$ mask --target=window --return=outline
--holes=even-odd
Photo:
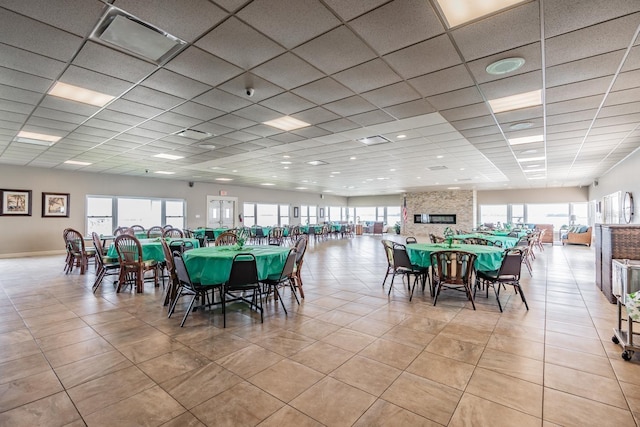
[[[571,215],[575,215],[575,225],[585,225],[589,224],[588,213],[588,202],[582,203],[571,203]]]
[[[288,225],[290,224],[289,219],[289,205],[280,205],[279,208],[279,225],[281,226]]]
[[[185,228],[185,211],[186,205],[184,200],[149,199],[145,198],[103,196],[87,196],[87,233],[90,234],[95,231],[99,234],[110,235],[116,227],[124,226],[141,225],[146,228],[154,226],[169,224],[177,228]]]
[[[389,225],[394,225],[398,222],[402,223],[401,214],[401,207],[399,206],[390,206],[386,208],[386,224]]]
[[[563,203],[561,204],[527,204],[527,223],[536,224],[553,224],[555,230],[559,230],[564,225],[569,224],[569,203]]]
[[[514,204],[512,205],[511,206],[511,216],[510,223],[515,224],[524,224],[525,220],[524,205],[522,204]]]
[[[185,228],[184,217],[184,201],[167,200],[165,203],[165,223],[179,229]]]
[[[278,205],[272,204],[256,204],[256,220],[258,225],[265,226],[272,226],[278,224]]]
[[[309,210],[308,223],[311,224],[317,224],[318,219],[317,216],[317,206],[309,206]]]
[[[480,205],[480,224],[496,224],[499,222],[502,224],[507,223],[508,220],[507,215],[507,205]]]
[[[113,218],[113,198],[109,197],[87,197],[87,228],[88,234],[95,232],[102,235],[111,235],[115,228]]]
[[[328,220],[332,222],[338,222],[343,220],[342,213],[342,208],[338,206],[331,206],[328,208],[329,210]]]
[[[244,225],[248,227],[255,225],[256,225],[255,216],[255,204],[251,203],[244,203],[243,208],[243,215]]]
[[[355,221],[355,208],[351,207],[347,208],[345,208],[346,212],[346,220],[352,223]]]
[[[359,218],[359,221],[364,222],[364,221],[375,222],[377,217],[376,208],[377,207],[359,207],[355,209],[355,210],[357,218]]]

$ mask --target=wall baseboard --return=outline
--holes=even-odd
[[[43,256],[62,255],[67,252],[64,250],[53,250],[51,251],[46,251],[28,252],[16,253],[0,254],[0,259],[30,257]]]

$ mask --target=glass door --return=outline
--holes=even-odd
[[[235,215],[237,200],[237,198],[223,197],[211,196],[207,196],[207,227],[212,228],[235,228]]]

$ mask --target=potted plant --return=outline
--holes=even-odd
[[[394,226],[395,232],[399,235],[401,231],[401,226],[400,222],[396,222]]]
[[[454,232],[450,227],[446,227],[443,233],[447,244],[450,249],[452,246]]]

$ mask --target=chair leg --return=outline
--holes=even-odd
[[[169,309],[168,316],[166,317],[170,318],[174,311],[178,300],[182,294],[183,287],[181,286],[179,286],[175,299],[173,300]]]
[[[528,304],[526,300],[525,296],[520,285],[519,284],[515,286],[518,290],[519,288],[520,295],[522,300],[525,305],[526,309],[529,310]]]
[[[497,301],[500,311],[501,312],[503,312],[503,309],[500,300],[499,296],[500,288],[500,284],[499,282],[491,285],[496,295]],[[497,286],[497,291],[496,288],[496,284]]]
[[[189,314],[198,295],[195,293],[187,309],[183,318],[180,326],[183,327]]]
[[[93,285],[92,290],[94,294],[102,282],[103,279],[106,273],[106,269],[102,268],[100,268],[96,273],[96,278]]]
[[[288,317],[288,313],[284,304],[284,302],[282,298],[280,296],[279,292],[277,288],[277,285],[276,285],[272,288],[274,288],[274,295],[276,298],[276,300],[279,299],[282,307],[285,312],[285,316],[286,314]],[[256,306],[257,308],[257,305]]]

